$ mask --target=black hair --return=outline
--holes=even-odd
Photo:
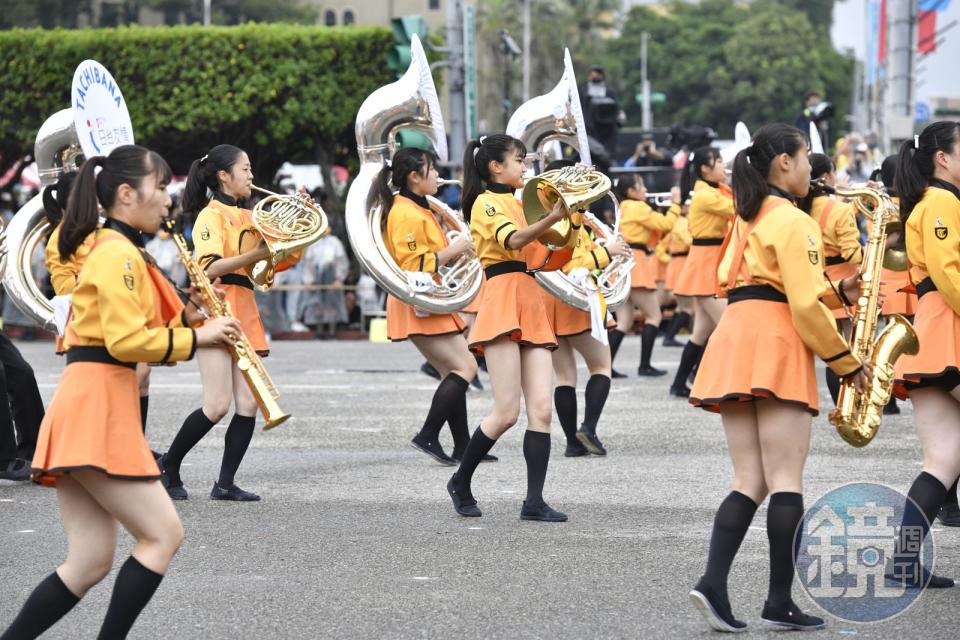
[[[784,153],[793,156],[802,149],[807,147],[807,139],[803,132],[793,126],[781,123],[764,125],[755,134],[751,145],[739,152],[734,161],[732,180],[735,208],[742,219],[749,221],[755,218],[769,192],[768,180],[771,164],[775,158]]]
[[[697,180],[704,180],[702,171],[703,167],[712,167],[721,156],[720,152],[716,147],[704,146],[695,150],[682,171],[680,182],[680,188],[682,197],[686,199],[694,187]]]
[[[905,222],[912,211],[922,198],[925,190],[934,174],[934,157],[938,150],[950,155],[960,140],[960,122],[948,121],[939,121],[925,127],[916,140],[919,144],[915,146],[915,141],[911,140],[904,142],[900,150],[895,176],[894,187],[900,198],[901,219]]]
[[[898,156],[896,154],[885,157],[877,171],[876,169],[877,177],[873,180],[882,182],[886,189],[888,194],[892,197],[897,197],[897,192],[895,186],[895,182],[898,159]]]
[[[633,173],[631,174],[623,174],[617,181],[614,190],[617,197],[621,202],[628,199],[627,192],[631,189],[637,187],[638,181],[641,177],[639,174]]]
[[[193,161],[190,167],[183,193],[182,206],[185,213],[197,214],[209,203],[208,190],[215,191],[220,190],[220,185],[217,175],[221,170],[229,173],[244,152],[238,147],[227,144],[222,144],[214,147],[203,157]]]
[[[77,176],[77,172],[70,172],[61,174],[56,183],[48,186],[43,189],[42,201],[46,216],[51,228],[55,228],[62,220],[66,209],[71,188]]]
[[[825,154],[815,153],[811,153],[809,156],[811,167],[811,181],[822,178],[835,171],[835,165],[831,158]],[[827,190],[812,185],[807,195],[803,198],[799,199],[797,204],[798,208],[809,214],[812,210],[812,206],[814,199],[827,194]]]
[[[527,151],[523,142],[511,136],[504,134],[494,134],[478,139],[469,141],[464,152],[463,165],[463,179],[462,214],[469,223],[473,204],[484,189],[484,183],[490,181],[489,163],[495,161],[502,163],[506,161],[507,154],[513,151],[518,151],[526,155]]]
[[[810,90],[804,93],[803,102],[806,103],[811,97],[815,96],[822,97],[822,93],[818,91]]]
[[[101,205],[108,213],[114,204],[118,188],[124,184],[131,186],[142,196],[141,187],[146,176],[155,175],[158,185],[169,184],[173,174],[166,161],[157,153],[139,145],[125,145],[116,148],[107,156],[98,156],[85,160],[73,184],[62,223],[58,244],[61,258],[64,262],[72,256],[87,236],[98,227]],[[96,173],[98,166],[102,171]]]
[[[393,204],[394,197],[393,193],[394,189],[399,190],[407,187],[407,181],[410,173],[416,173],[424,178],[437,161],[436,157],[432,152],[412,147],[406,147],[397,151],[393,157],[390,164],[385,165],[378,173],[372,186],[368,198],[368,206],[371,207],[379,201],[383,206],[384,214],[382,219],[385,224],[386,216]]]

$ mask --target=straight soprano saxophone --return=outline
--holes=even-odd
[[[847,190],[833,189],[828,190],[840,196],[852,198],[860,212],[871,219],[870,233],[863,254],[860,285],[849,348],[861,361],[872,365],[872,372],[867,389],[862,393],[857,391],[852,381],[844,381],[839,391],[836,409],[830,413],[829,418],[843,440],[855,447],[864,447],[875,437],[880,426],[883,409],[889,401],[894,380],[894,364],[904,354],[915,355],[919,348],[918,338],[912,326],[904,316],[896,314],[890,316],[886,327],[877,336],[878,320],[881,311],[880,296],[880,278],[884,260],[887,223],[899,221],[897,207],[885,193],[869,188]]]
[[[277,401],[280,395],[278,390],[265,368],[260,358],[241,330],[239,339],[228,347],[234,361],[240,370],[252,393],[266,422],[263,430],[269,430],[285,422],[291,416],[280,408]],[[212,317],[233,316],[229,304],[220,298],[206,274],[192,255],[182,234],[176,232],[172,220],[167,219],[163,225],[176,243],[180,259],[184,266],[194,287],[198,289],[204,303]]]

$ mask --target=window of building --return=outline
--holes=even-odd
[[[351,25],[355,24],[355,15],[353,11],[348,9],[344,11],[343,16],[343,25]]]
[[[440,8],[440,0],[429,0],[428,6],[430,11],[431,10],[439,10]]]
[[[327,26],[336,26],[336,15],[335,11],[331,10],[326,10],[324,13],[324,24]]]

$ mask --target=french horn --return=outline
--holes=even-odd
[[[411,43],[411,65],[400,79],[373,92],[362,104],[357,115],[355,131],[361,168],[348,193],[345,208],[345,218],[347,234],[354,253],[363,268],[387,291],[402,301],[426,312],[440,314],[460,311],[475,298],[482,284],[483,273],[478,257],[467,253],[454,263],[439,268],[439,278],[433,280],[428,291],[413,290],[405,271],[400,268],[390,254],[383,239],[382,222],[386,213],[380,203],[368,207],[368,198],[377,175],[396,150],[396,134],[402,129],[414,129],[427,136],[441,161],[446,161],[448,156],[446,138],[439,102],[427,59],[419,39],[415,35]],[[469,225],[461,215],[436,198],[428,197],[431,209],[448,238],[469,234]]]
[[[3,286],[17,308],[44,329],[54,330],[54,307],[40,289],[33,268],[32,260],[35,252],[49,234],[50,230],[42,200],[42,190],[16,213],[3,232],[0,264]],[[72,109],[63,109],[50,116],[39,129],[35,142],[34,155],[37,164],[42,189],[55,183],[65,173],[78,171],[83,159],[83,154],[75,127]]]
[[[610,179],[587,167],[591,164],[588,139],[572,62],[569,51],[565,50],[563,76],[555,88],[548,93],[531,99],[520,106],[509,120],[506,133],[524,142],[529,151],[528,160],[542,169],[550,159],[559,157],[559,142],[565,143],[577,149],[580,154],[582,167],[570,167],[573,171],[567,173],[571,179],[566,188],[571,193],[568,204],[575,208],[583,208],[607,194],[614,202],[616,223],[613,228],[587,212],[582,220],[594,230],[598,244],[603,245],[619,236],[620,214],[619,203],[610,188]],[[599,288],[609,309],[621,305],[630,293],[630,275],[633,265],[633,259],[616,256],[597,278],[574,278],[560,270],[534,273],[538,282],[550,293],[566,304],[585,311],[589,310],[589,300]],[[527,182],[523,192],[538,190],[545,179],[561,177],[549,173],[540,175]],[[524,209],[537,198],[540,207],[545,205],[539,195],[531,194],[524,198]],[[574,193],[579,190],[590,195],[578,197]]]

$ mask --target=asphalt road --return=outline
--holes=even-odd
[[[435,383],[417,371],[420,359],[411,345],[379,345],[356,342],[278,342],[266,364],[283,392],[281,404],[296,417],[271,433],[257,431],[237,483],[264,496],[259,504],[214,503],[207,498],[219,467],[224,427],[219,425],[186,460],[182,474],[192,499],[177,505],[186,529],[186,542],[130,638],[706,638],[713,634],[687,601],[687,592],[703,571],[713,512],[729,489],[731,471],[718,418],[668,397],[669,378],[616,380],[598,431],[611,452],[607,458],[563,459],[563,441],[557,421],[545,496],[551,505],[571,515],[568,524],[521,523],[518,516],[525,489],[525,469],[521,449],[523,421],[495,447],[501,462],[480,466],[473,489],[485,512],[482,519],[461,519],[453,511],[443,486],[451,472],[407,445],[425,415]],[[32,588],[62,560],[66,548],[53,490],[0,481],[0,630],[10,621]],[[839,440],[824,416],[818,417],[806,474],[807,505],[839,483],[877,480],[905,492],[919,468],[919,450],[908,405],[902,415],[887,419],[875,443],[856,451]],[[956,638],[959,588],[925,595],[901,616],[880,624],[858,625],[831,619],[817,637],[908,638]],[[194,363],[154,370],[148,436],[155,449],[165,450],[184,417],[200,403],[199,375]],[[762,506],[732,570],[730,591],[735,612],[751,624],[751,636],[765,637],[759,617],[766,591],[768,550]],[[97,634],[115,577],[113,573],[44,637],[93,638]],[[45,399],[51,398],[63,365],[48,343],[20,343],[26,357],[35,366]],[[939,573],[960,576],[960,530],[936,528]],[[476,426],[491,402],[489,391],[469,393],[470,429]],[[628,337],[619,358],[621,370],[634,372],[640,340]],[[653,363],[674,371],[681,350],[657,348]],[[116,567],[129,554],[131,538],[122,535]],[[810,610],[814,605],[796,586],[794,599]]]

